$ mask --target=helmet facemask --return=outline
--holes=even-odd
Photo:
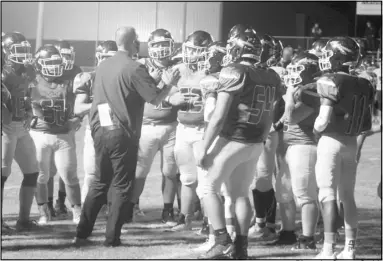
[[[40,71],[43,76],[50,77],[59,77],[63,75],[64,66],[63,64],[63,60],[61,56],[54,54],[56,55],[53,55],[49,58],[38,58],[37,63],[41,66],[41,70]]]
[[[167,58],[171,56],[173,54],[174,50],[174,42],[173,40],[168,38],[158,39],[158,36],[157,39],[153,40],[148,43],[148,53],[150,58],[158,60]]]
[[[108,51],[107,53],[97,52],[96,51],[97,66],[99,66],[101,62],[108,58],[109,58],[115,55],[116,52],[114,51]]]
[[[332,65],[331,64],[330,59],[334,54],[332,50],[322,49],[322,51],[319,57],[319,58],[318,62],[320,70],[323,71],[331,70],[332,69]]]
[[[207,47],[201,47],[195,46],[189,43],[183,43],[182,48],[182,55],[183,63],[187,65],[196,65],[198,71],[205,71],[205,61],[208,60],[208,54]]]
[[[283,77],[286,86],[294,86],[300,84],[303,80],[301,76],[301,73],[305,70],[305,66],[301,65],[295,65],[289,64],[286,68],[287,74]]]
[[[15,63],[20,64],[31,63],[32,61],[31,44],[27,41],[22,41],[24,42],[12,44],[9,48],[9,52],[7,56],[9,60]]]
[[[64,69],[65,70],[72,70],[74,65],[75,59],[75,51],[74,53],[72,46],[71,49],[65,48],[61,48],[60,51],[61,54],[63,59]]]

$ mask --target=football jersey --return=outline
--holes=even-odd
[[[372,106],[374,99],[374,88],[371,83],[367,79],[342,73],[333,73],[331,74],[327,74],[318,79],[317,84],[318,93],[322,98],[326,98],[330,100],[334,103],[333,110],[329,123],[323,133],[336,133],[341,135],[356,136],[363,132],[371,129],[371,124]]]
[[[190,99],[188,103],[179,107],[178,114],[178,121],[183,124],[190,125],[204,125],[204,111],[202,94],[202,90],[200,85],[200,81],[206,76],[205,72],[198,71],[194,72],[182,63],[179,67],[180,74],[180,78],[177,83],[178,91],[182,93],[187,99]]]
[[[315,137],[313,133],[314,124],[319,112],[320,104],[320,100],[316,92],[316,83],[311,83],[301,87],[295,94],[294,98],[297,102],[308,106],[314,109],[314,112],[306,118],[295,124],[290,124],[288,121],[284,120],[283,137],[283,142],[288,145],[309,144],[316,144]],[[314,94],[306,94],[311,91]],[[294,110],[291,115],[294,117]]]
[[[71,80],[60,77],[51,82],[46,81],[41,75],[37,75],[35,81],[30,84],[30,92],[31,96],[33,113],[35,117],[34,121],[32,121],[31,128],[37,131],[47,132],[51,134],[60,134],[69,132],[70,130],[66,124],[68,119],[73,115],[74,97]]]
[[[220,135],[230,140],[247,143],[260,143],[265,141],[270,130],[273,118],[274,102],[281,97],[281,83],[280,78],[275,71],[267,68],[266,69],[258,68],[241,64],[231,64],[221,70],[219,77],[219,87],[218,92],[226,92],[231,93],[234,97],[222,130]]]
[[[144,111],[143,124],[151,124],[149,123],[163,124],[175,122],[177,118],[177,108],[173,106],[167,102],[163,100],[158,106],[149,103],[145,103]],[[156,65],[151,58],[143,58],[137,61],[144,65],[150,71],[151,68],[157,69],[162,71],[166,68],[161,68]],[[169,68],[173,65],[171,65],[167,68]]]
[[[11,95],[11,101],[12,121],[23,121],[25,117],[26,106],[26,102],[28,94],[28,87],[30,83],[34,80],[36,76],[35,72],[33,68],[29,66],[24,68],[21,75],[16,74],[12,69],[5,66],[2,73],[2,82],[6,87],[9,91]]]
[[[200,84],[202,92],[203,100],[206,100],[207,97],[212,96],[216,97],[218,88],[219,86],[219,73],[215,73],[205,76],[200,82]]]

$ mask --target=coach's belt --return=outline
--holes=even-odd
[[[114,130],[121,129],[121,126],[117,125],[113,125],[109,126],[104,126],[100,127],[103,128],[105,130],[109,131]]]

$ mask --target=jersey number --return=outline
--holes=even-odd
[[[200,113],[203,111],[202,94],[201,89],[197,88],[193,88],[181,87],[179,90],[189,102],[185,105],[180,108],[180,111],[184,112],[193,113]]]
[[[365,96],[359,97],[361,96],[354,95],[353,99],[352,100],[352,107],[351,109],[352,113],[349,117],[348,128],[347,126],[346,134],[351,134],[356,133],[354,134],[359,135],[362,130],[363,125],[364,123],[364,119],[367,108],[368,109],[366,105],[367,101],[367,97]]]
[[[273,108],[274,101],[276,88],[271,86],[256,85],[253,89],[252,96],[250,107],[242,103],[238,104],[239,114],[239,122],[256,125],[261,121],[264,112],[268,112],[270,114]]]
[[[56,124],[59,126],[63,126],[66,122],[66,103],[65,99],[57,99],[53,100],[41,100],[40,104],[42,108],[43,116],[43,120],[48,123],[51,124]]]

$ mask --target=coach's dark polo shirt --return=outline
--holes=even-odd
[[[100,123],[98,109],[98,104],[108,103],[113,113],[112,122],[118,126],[120,121],[133,139],[138,140],[140,136],[145,102],[152,102],[156,97],[160,91],[156,86],[155,82],[149,74],[145,66],[133,60],[124,52],[118,51],[114,56],[102,62],[96,69],[96,75],[94,83],[93,95],[93,101],[90,113],[90,124],[92,131],[100,127]]]

